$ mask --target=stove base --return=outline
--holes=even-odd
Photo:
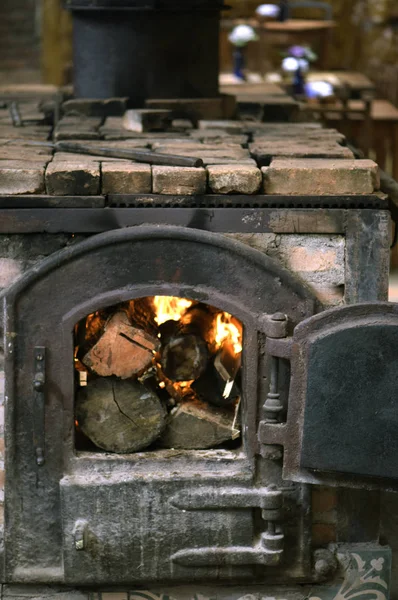
[[[80,590],[60,587],[42,586],[3,585],[1,599],[6,600],[162,600],[268,600],[272,598],[276,600],[325,600],[373,597],[379,600],[388,600],[389,596],[391,563],[391,551],[389,547],[369,544],[363,545],[335,545],[334,550],[339,564],[338,575],[334,581],[307,586],[284,587],[260,586],[224,586],[220,587],[200,586],[162,587],[134,590]]]

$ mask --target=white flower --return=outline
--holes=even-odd
[[[291,57],[286,57],[282,62],[282,70],[286,72],[291,73],[297,71],[297,70],[299,66],[299,60],[295,58]]]
[[[256,41],[258,38],[256,33],[254,29],[250,26],[242,24],[235,27],[230,34],[228,40],[233,44],[237,46],[242,46],[246,45],[249,41]]]
[[[278,6],[274,4],[262,4],[257,7],[256,12],[257,15],[263,17],[276,18],[279,16],[280,10],[279,6]]]
[[[310,98],[322,98],[329,97],[333,95],[333,86],[329,83],[325,81],[309,81],[305,87],[306,91],[306,95]]]

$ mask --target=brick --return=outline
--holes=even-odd
[[[336,511],[338,500],[337,490],[331,488],[314,486],[312,489],[312,503],[313,523],[328,524],[336,524],[337,518],[337,513]]]
[[[335,525],[331,524],[313,524],[312,529],[312,542],[314,547],[321,546],[325,546],[336,541],[336,529]]]
[[[0,288],[7,288],[23,274],[23,265],[22,261],[9,258],[0,258]]]
[[[146,100],[146,106],[152,108],[162,108],[172,110],[178,114],[185,114],[189,115],[196,120],[201,119],[220,119],[233,117],[236,111],[236,100],[234,96],[223,94],[214,98],[170,99],[152,99]]]
[[[39,194],[44,192],[44,164],[27,163],[9,160],[11,161],[0,161],[0,194],[6,195],[19,194]]]
[[[0,145],[0,160],[22,160],[32,162],[40,162],[38,161],[46,162],[50,161],[52,157],[52,152],[50,148],[41,148],[38,146],[34,148],[30,148],[18,146],[13,145],[8,147]]]
[[[284,141],[271,141],[267,143],[254,143],[250,145],[250,153],[257,161],[260,166],[268,166],[272,158],[306,158],[310,159],[319,158],[327,158],[354,159],[354,155],[350,149],[333,142],[327,142],[321,143],[312,141],[290,142],[288,144]]]
[[[343,304],[344,294],[345,272],[345,240],[343,236],[322,234],[289,234],[255,233],[250,234],[240,233],[225,234],[260,251],[275,259],[311,287],[314,293],[325,306],[336,306]]]
[[[146,109],[133,109],[126,111],[126,112],[123,118],[123,126],[128,130],[141,133],[142,132],[147,132],[151,131],[164,130],[170,127],[172,119],[172,110],[148,108]]]
[[[204,143],[196,140],[186,139],[180,140],[160,140],[152,143],[152,149],[161,152],[169,152],[176,153],[188,151],[188,152],[201,151],[219,152],[222,151],[241,151],[242,149],[241,145],[234,142],[226,142],[222,144],[210,142]],[[247,149],[244,153],[247,154]]]
[[[207,176],[206,169],[194,168],[159,166],[152,167],[153,181],[153,193],[157,194],[182,195],[187,195],[204,194],[206,191]]]
[[[64,114],[73,113],[71,114],[77,113],[93,117],[101,117],[122,116],[127,109],[127,98],[109,98],[104,100],[96,99],[72,99],[63,103],[62,107]]]
[[[55,142],[56,141],[85,140],[100,140],[100,132],[93,130],[81,130],[76,126],[74,127],[70,127],[59,130],[55,130],[54,135]]]
[[[344,302],[344,297],[345,289],[344,285],[334,286],[333,285],[329,286],[317,285],[315,291],[317,296],[321,302],[325,307],[329,307],[342,305]]]
[[[152,189],[152,173],[150,165],[133,163],[104,162],[102,165],[102,194],[126,194],[130,193],[134,194],[147,193],[151,193]]]
[[[202,148],[199,147],[191,148],[182,147],[177,149],[175,146],[164,145],[164,146],[157,147],[156,151],[162,153],[171,154],[175,154],[177,153],[182,156],[215,159],[229,159],[233,160],[250,159],[249,151],[240,147],[231,148],[222,146],[218,148],[210,148],[206,147]]]
[[[79,163],[77,164],[86,163],[99,163],[101,159],[97,156],[74,153],[65,152],[61,151],[57,151],[54,155],[53,162],[70,163]]]
[[[241,121],[229,120],[200,120],[198,123],[198,129],[213,129],[220,130],[226,133],[234,134],[238,134],[243,132],[247,130],[247,126],[245,122]]]
[[[351,194],[370,194],[379,188],[380,184],[378,170],[378,166],[372,160],[320,159],[274,159],[270,166],[262,168],[264,194],[316,195]]]
[[[98,163],[90,162],[77,164],[72,162],[52,162],[47,167],[45,176],[47,193],[51,195],[96,195],[100,193],[100,168]]]
[[[205,166],[220,165],[224,165],[235,166],[233,165],[242,166],[252,166],[257,168],[257,164],[256,161],[248,156],[247,158],[236,159],[226,158],[217,158],[213,156],[209,156],[203,155],[201,157]]]
[[[189,132],[189,136],[191,139],[200,140],[205,143],[219,144],[223,144],[227,142],[239,144],[239,145],[246,144],[248,140],[248,134],[230,134],[222,130],[199,130],[201,129]]]
[[[261,184],[261,173],[259,169],[254,166],[246,165],[216,165],[208,167],[209,183],[209,187],[213,193],[226,194],[234,193],[245,194],[254,194],[258,192]]]

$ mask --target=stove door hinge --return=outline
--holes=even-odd
[[[42,467],[45,462],[45,395],[46,373],[46,347],[39,346],[34,348],[34,371],[33,388],[34,392],[33,413],[33,423],[35,458],[37,466]]]
[[[271,364],[270,375],[270,384],[268,393],[262,408],[262,419],[259,424],[258,435],[258,440],[260,443],[260,453],[263,457],[278,460],[282,457],[281,447],[278,452],[278,446],[283,439],[285,430],[285,424],[281,422],[282,416],[285,408],[280,398],[280,376],[279,376],[281,360],[290,360],[292,351],[293,337],[287,337],[288,333],[288,317],[282,313],[277,313],[269,318],[267,315],[266,326],[261,329],[266,336],[265,350],[270,357]]]
[[[204,510],[256,508],[261,509],[261,515],[265,526],[258,542],[251,547],[242,546],[220,547],[216,546],[197,548],[188,548],[179,551],[172,556],[172,561],[187,567],[223,566],[238,565],[260,565],[275,566],[279,564],[283,555],[284,535],[280,523],[283,511],[283,492],[272,485],[265,488],[212,488],[181,492],[173,497],[169,502],[175,507],[185,511]]]

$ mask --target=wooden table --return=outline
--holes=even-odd
[[[372,148],[376,154],[376,161],[382,170],[386,169],[389,155],[392,159],[392,175],[398,182],[398,109],[390,102],[386,100],[373,100],[371,107],[371,111],[372,135],[373,139]],[[365,103],[360,100],[350,100],[347,107],[354,112],[348,115],[348,119],[344,119],[342,114],[330,112],[326,117],[327,124],[340,130],[350,138],[353,132],[357,137],[360,135],[363,124],[364,116],[362,112]]]
[[[257,83],[253,84],[244,82],[240,84],[223,84],[220,77],[220,84],[219,88],[221,93],[236,95],[238,102],[241,97],[245,100],[249,97],[256,98],[262,98],[270,96],[275,97],[279,96],[284,97],[286,96],[286,91],[279,85],[272,83]]]
[[[281,48],[286,48],[292,45],[301,44],[312,46],[314,42],[319,41],[320,45],[320,49],[318,63],[321,68],[325,68],[327,64],[328,53],[331,33],[336,26],[335,21],[290,19],[284,22],[269,22],[263,23],[260,27],[265,31],[264,42],[270,44],[275,45]]]
[[[336,91],[345,87],[349,89],[353,98],[360,98],[363,93],[375,93],[375,84],[366,76],[359,72],[351,71],[337,71],[311,71],[307,74],[306,79],[308,81],[325,81],[331,84]]]

